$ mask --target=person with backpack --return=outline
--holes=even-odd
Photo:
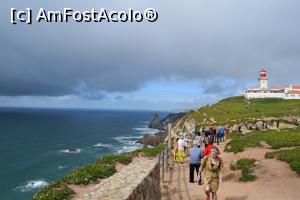
[[[219,155],[220,154],[219,149],[215,146],[211,149],[211,153],[207,156],[204,157],[201,162],[200,172],[199,177],[203,173],[202,177],[204,186],[204,191],[206,195],[206,200],[210,200],[210,196],[212,195],[212,200],[217,200],[217,192],[220,184],[222,184],[222,175],[224,172],[224,165],[223,161]]]

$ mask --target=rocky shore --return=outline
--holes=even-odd
[[[160,118],[158,114],[156,113],[153,114],[151,121],[149,125],[149,128],[156,129],[160,130],[155,134],[154,135],[146,134],[145,134],[143,138],[137,141],[137,143],[143,144],[145,147],[149,145],[151,146],[155,146],[159,144],[163,143],[167,135],[168,127],[169,122],[173,127],[183,116],[184,116],[188,113],[184,112],[182,112],[178,113],[172,113],[166,116],[165,118],[161,119]]]

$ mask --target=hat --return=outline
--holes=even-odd
[[[219,153],[219,149],[215,146],[214,145],[211,149],[211,151],[212,151],[217,154]]]
[[[196,140],[194,140],[193,143],[193,145],[198,146],[199,144],[200,143]]]

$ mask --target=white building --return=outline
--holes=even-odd
[[[279,88],[273,87],[269,89],[268,86],[268,81],[267,72],[264,68],[260,71],[259,82],[259,88],[251,88],[244,91],[242,95],[247,99],[258,98],[273,98],[292,99],[300,99],[300,86],[294,86],[292,85],[287,87],[281,88]]]

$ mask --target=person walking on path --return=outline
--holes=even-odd
[[[184,151],[183,138],[179,138],[179,140],[177,142],[177,151],[176,158],[176,162],[181,163],[185,162],[184,161],[184,154],[185,156]]]
[[[187,154],[187,149],[188,151],[187,147],[188,149],[188,141],[187,134],[185,134],[183,140],[184,153]]]
[[[190,183],[194,183],[194,171],[196,170],[199,186],[201,183],[201,176],[199,176],[199,171],[201,160],[204,156],[204,155],[203,151],[199,148],[198,149],[198,145],[199,145],[197,140],[194,140],[193,145],[193,147],[189,149],[190,158],[190,162],[189,160],[190,166],[189,181]]]
[[[209,143],[206,147],[204,151],[204,155],[207,156],[211,153],[211,149],[214,147],[213,142],[214,144],[214,139],[211,137],[209,137],[208,143]],[[218,152],[218,155],[220,155],[220,152]]]
[[[217,200],[217,192],[220,184],[222,184],[222,175],[224,172],[224,164],[222,159],[218,156],[219,152],[218,148],[214,146],[211,150],[211,154],[208,154],[210,155],[204,157],[201,162],[200,175],[204,171],[203,177],[204,191],[206,195],[206,200],[210,200],[210,196],[212,193],[212,200]]]
[[[227,140],[229,136],[229,128],[227,127],[225,127],[225,139]]]
[[[208,131],[205,132],[204,140],[205,148],[209,145],[209,137],[211,137],[210,134],[210,132]]]

